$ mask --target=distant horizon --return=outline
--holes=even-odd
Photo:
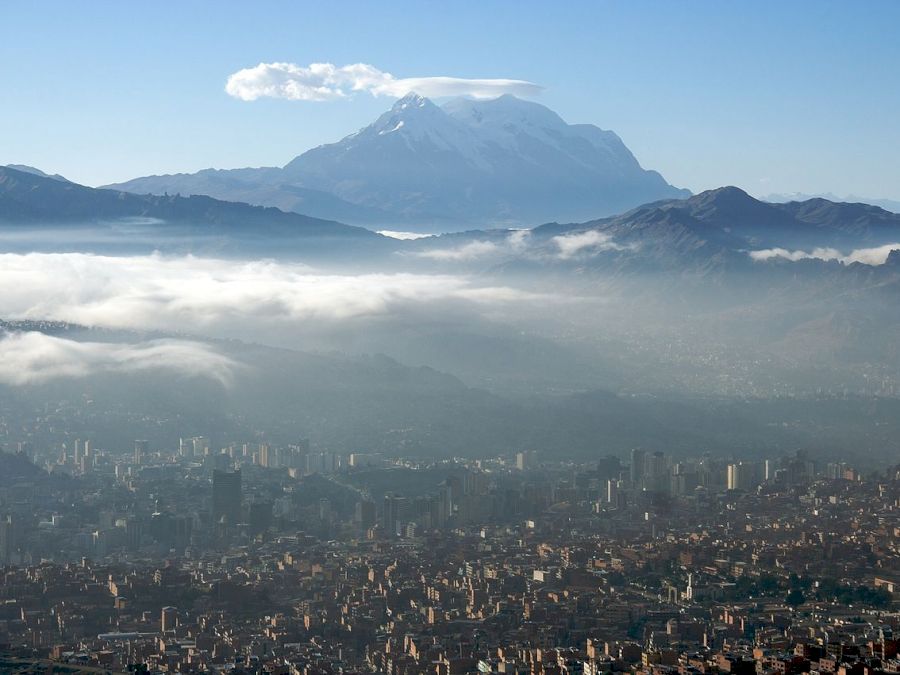
[[[821,193],[809,194],[796,192],[788,193],[755,194],[746,190],[740,186],[728,185],[720,185],[703,189],[684,198],[731,187],[736,187],[759,201],[774,203],[783,203],[793,201],[805,201],[813,199],[823,199],[834,202],[861,203],[876,206],[900,214],[900,200],[871,196],[848,194],[843,196],[825,192]],[[61,178],[76,184],[97,189],[115,189],[114,187],[85,185],[55,172],[44,171],[42,168],[18,163],[7,163],[0,166],[28,172],[36,172],[48,178]],[[439,235],[440,233],[427,234],[402,230],[393,230],[377,229],[381,226],[371,226],[363,224],[358,226],[395,239],[414,239]],[[211,170],[216,171],[221,170],[225,171],[246,168],[278,168],[276,167],[238,167],[228,168],[208,167],[193,173]],[[501,229],[532,229],[513,227],[505,228],[497,226]]]

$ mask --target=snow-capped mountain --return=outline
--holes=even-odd
[[[671,187],[657,172],[644,170],[616,134],[590,125],[569,125],[547,107],[507,95],[487,102],[456,98],[441,106],[413,93],[401,99],[370,125],[336,143],[316,147],[295,158],[282,169],[207,171],[198,174],[141,178],[112,187],[133,192],[207,194],[222,199],[238,199],[353,223],[386,225],[397,224],[425,230],[498,225],[532,225],[548,220],[573,221],[613,214],[650,201],[687,196],[688,192]]]

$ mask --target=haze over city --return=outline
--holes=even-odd
[[[900,624],[900,203],[897,2],[801,2],[381,3],[192,2],[172,4],[9,3],[0,11],[0,86],[5,93],[0,136],[0,673],[467,674],[878,675],[900,671],[895,634]]]

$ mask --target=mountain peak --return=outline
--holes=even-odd
[[[691,197],[687,201],[688,206],[696,213],[704,213],[714,211],[723,215],[739,215],[744,216],[767,212],[774,207],[756,199],[740,188],[733,186],[725,186],[705,191]]]
[[[401,98],[396,101],[392,108],[392,112],[397,112],[411,108],[417,108],[436,107],[430,100],[414,92],[409,92]]]
[[[718,188],[707,190],[698,194],[690,199],[695,202],[708,201],[743,201],[741,202],[758,201],[742,189],[735,186],[724,186]]]
[[[775,245],[779,243],[776,236],[789,230],[796,222],[793,218],[773,205],[756,199],[740,188],[733,186],[725,186],[700,193],[684,201],[675,203],[675,208],[681,208],[699,221],[724,228],[728,232],[747,237],[757,243],[766,242]]]

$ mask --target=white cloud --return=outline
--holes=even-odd
[[[778,258],[794,261],[809,259],[818,259],[826,261],[837,260],[845,264],[857,262],[868,265],[875,266],[884,264],[891,251],[900,249],[900,243],[893,243],[877,247],[856,249],[845,255],[839,250],[832,248],[816,248],[810,251],[796,250],[790,250],[782,248],[778,248],[750,251],[749,256],[755,261],[765,261]]]
[[[509,244],[514,251],[521,251],[528,247],[531,238],[532,232],[530,229],[518,229],[512,231],[508,237]]]
[[[759,250],[749,252],[750,257],[756,261],[764,261],[776,258],[782,258],[792,261],[796,261],[815,258],[825,260],[831,260],[840,259],[842,254],[838,250],[830,248],[818,248],[808,252],[797,250],[792,251],[782,248],[775,248],[771,249]]]
[[[356,92],[365,91],[373,95],[399,98],[412,92],[428,97],[468,95],[477,98],[491,98],[506,94],[533,96],[541,91],[541,87],[531,82],[511,79],[473,79],[450,77],[429,77],[397,78],[368,64],[359,63],[339,67],[329,63],[314,63],[307,66],[281,62],[265,63],[238,71],[229,76],[225,89],[230,96],[246,101],[252,101],[263,97],[307,101],[326,101],[344,98]]]
[[[843,259],[845,263],[849,263],[858,262],[863,264],[875,266],[884,264],[892,250],[900,250],[900,243],[894,243],[878,247],[856,249]]]
[[[473,241],[460,246],[448,248],[437,248],[419,252],[415,254],[419,257],[442,261],[461,261],[470,260],[498,253],[502,249],[497,243],[486,241]]]
[[[558,257],[562,259],[569,259],[585,252],[592,254],[610,250],[623,250],[625,247],[615,243],[610,235],[594,230],[588,230],[580,233],[555,236],[553,241],[559,249]]]
[[[425,306],[438,301],[471,301],[475,295],[480,304],[493,297],[498,302],[530,299],[529,295],[512,288],[480,288],[473,279],[462,275],[394,274],[324,274],[301,264],[260,261],[241,262],[209,258],[152,256],[116,257],[76,253],[54,254],[0,254],[0,317],[12,319],[51,319],[87,325],[249,336],[262,335],[268,327],[291,325],[318,325],[369,316],[382,316],[414,304]]]
[[[146,371],[170,370],[177,374],[210,378],[225,386],[231,385],[234,368],[239,367],[234,361],[201,343],[181,340],[155,340],[132,344],[92,342],[83,342],[51,336],[38,332],[11,332],[0,335],[0,383],[18,385],[46,382],[53,379],[82,377],[98,373],[132,373]]]
[[[506,238],[495,241],[474,240],[462,245],[440,248],[434,248],[413,253],[414,256],[441,261],[465,261],[505,253],[520,253],[525,251],[531,243],[531,230],[524,229],[510,231]]]

